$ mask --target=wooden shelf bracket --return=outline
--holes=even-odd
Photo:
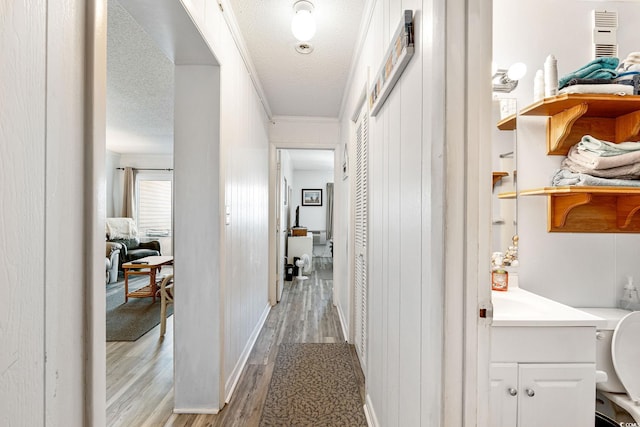
[[[640,210],[640,196],[636,195],[631,196],[619,197],[617,199],[617,224],[620,229],[624,229],[628,227],[633,217],[638,210]]]
[[[547,149],[549,154],[566,154],[571,146],[578,142],[573,140],[574,138],[569,139],[573,125],[580,118],[588,111],[588,105],[586,102],[574,106],[568,109],[549,117],[547,128],[547,141],[548,145]]]
[[[615,130],[616,138],[616,142],[635,141],[640,140],[640,111],[636,111],[631,113],[621,116],[616,119]]]
[[[549,205],[549,218],[552,222],[554,228],[562,228],[565,224],[569,212],[576,207],[587,204],[592,200],[592,195],[588,193],[572,193],[570,194],[565,194],[561,195],[549,196],[548,207]]]

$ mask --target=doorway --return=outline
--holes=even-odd
[[[169,0],[154,1],[112,0],[126,11],[127,15],[138,24],[168,59],[174,72],[175,88],[170,90],[173,100],[171,107],[175,129],[170,139],[174,145],[173,156],[167,168],[175,168],[175,192],[170,203],[174,210],[170,234],[173,239],[174,262],[181,267],[175,270],[176,283],[181,283],[180,295],[174,302],[178,320],[173,327],[176,332],[175,346],[170,346],[169,355],[173,355],[174,369],[169,369],[173,391],[171,397],[158,399],[174,411],[215,412],[222,406],[221,357],[221,330],[216,328],[198,332],[190,325],[215,324],[221,319],[222,308],[219,303],[220,287],[220,249],[221,242],[219,217],[220,193],[219,177],[220,109],[220,71],[218,62],[182,4]],[[107,114],[99,106],[106,106],[107,96],[101,89],[106,87],[106,15],[101,8],[108,5],[104,1],[93,10],[95,51],[89,54],[95,56],[94,73],[90,83],[97,122],[93,132],[99,134]],[[95,389],[104,389],[106,366],[104,344],[105,311],[93,309],[91,322],[93,326],[94,340],[91,344],[91,379]],[[102,390],[93,394],[92,424],[103,425],[106,396]],[[93,157],[91,167],[102,172],[106,159],[103,154]],[[105,291],[100,291],[92,300],[94,308],[104,306]],[[98,137],[95,151],[104,153],[105,141]],[[137,87],[151,97],[154,92],[148,88]],[[193,377],[193,366],[198,366],[197,379]],[[166,234],[167,227],[163,226],[162,234]],[[203,285],[202,274],[208,279]],[[149,181],[164,181],[156,177]],[[197,169],[198,175],[188,172]],[[93,186],[105,185],[99,182]],[[179,350],[189,348],[189,352]]]
[[[275,214],[276,222],[275,257],[276,285],[275,294],[277,303],[281,300],[285,282],[295,283],[304,280],[303,277],[318,268],[323,270],[322,275],[326,280],[332,280],[333,274],[332,252],[333,238],[333,212],[334,200],[333,189],[335,172],[334,163],[334,150],[326,149],[310,149],[282,148],[276,150],[276,182],[275,191],[276,199]],[[303,262],[308,257],[308,265],[299,267],[296,262]]]

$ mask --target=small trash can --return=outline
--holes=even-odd
[[[294,272],[294,268],[293,264],[285,264],[285,276],[284,280],[287,281],[292,281],[293,279]]]

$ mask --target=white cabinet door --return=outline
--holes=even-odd
[[[493,363],[490,370],[491,384],[490,407],[490,421],[489,425],[492,427],[515,427],[517,422],[518,382],[518,363]]]
[[[518,427],[554,427],[583,426],[588,427],[594,425],[595,401],[595,366],[591,364],[519,364],[519,388]]]

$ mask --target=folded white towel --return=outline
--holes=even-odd
[[[636,142],[628,142],[614,143],[607,141],[597,139],[590,135],[585,135],[578,144],[578,149],[591,152],[599,156],[605,157],[616,156],[634,151],[640,150],[640,143]]]
[[[565,169],[558,169],[552,178],[552,186],[569,186],[573,185],[580,186],[605,186],[628,187],[640,187],[640,180],[611,179],[595,177],[587,174],[579,173],[574,173]]]
[[[633,86],[621,84],[604,84],[582,85],[571,85],[565,87],[558,92],[560,94],[603,94],[626,95],[633,95],[634,91]]]
[[[596,169],[588,167],[581,163],[577,162],[572,157],[568,157],[561,162],[561,167],[575,173],[582,173],[591,175],[596,177],[620,179],[640,179],[640,163],[636,163],[607,169]],[[620,157],[618,156],[614,157],[607,157],[610,159]]]
[[[570,148],[567,157],[576,163],[581,165],[586,168],[597,170],[604,170],[640,163],[640,150],[636,151],[631,151],[614,156],[601,156],[593,152],[579,148],[579,143]],[[640,143],[633,143],[638,145],[640,147]]]

